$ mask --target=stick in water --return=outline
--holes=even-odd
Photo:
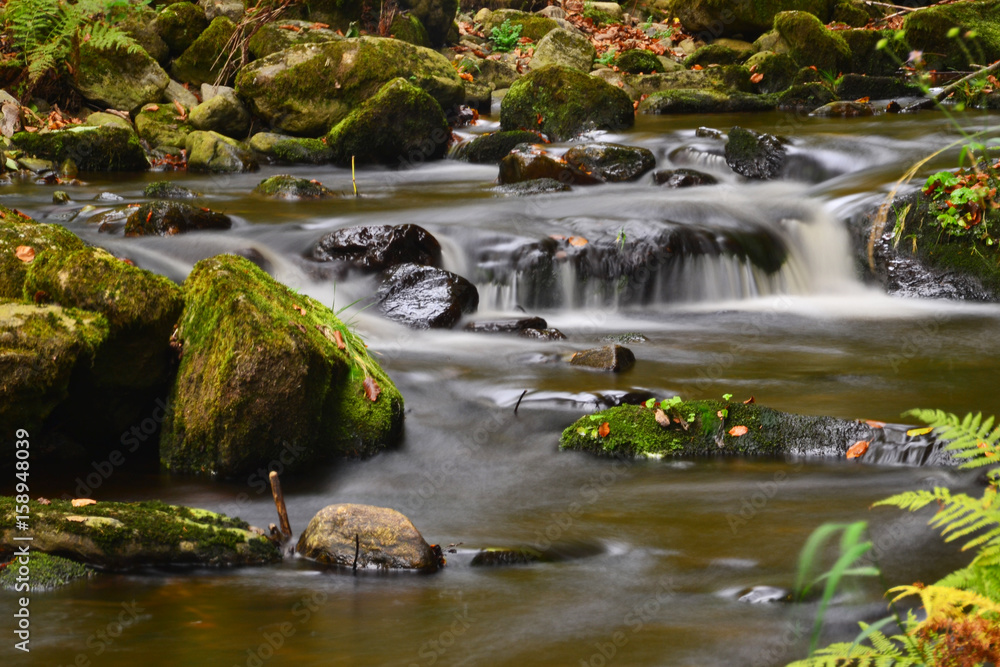
[[[353,572],[356,576],[360,546],[359,534],[356,534],[355,539],[356,544],[356,548],[354,560],[353,565]]]
[[[355,197],[357,197],[358,193],[355,175],[355,157],[356,156],[352,155],[351,163],[352,167],[352,183]]]
[[[291,538],[292,534],[281,487],[277,472],[273,470],[269,476],[274,500],[280,521],[281,530],[286,540]]]

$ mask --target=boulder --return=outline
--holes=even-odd
[[[473,163],[498,163],[518,145],[524,143],[536,143],[541,141],[540,136],[534,132],[515,130],[513,131],[502,131],[480,136],[460,146],[455,157]]]
[[[96,575],[95,570],[83,564],[58,556],[51,555],[46,553],[33,551],[29,556],[30,582],[31,592],[38,592],[52,590],[69,584],[74,581],[91,577]],[[11,565],[0,570],[0,589],[13,592],[23,590],[24,582],[17,582],[19,566]]]
[[[569,360],[571,365],[612,372],[624,372],[630,370],[635,364],[635,356],[628,348],[615,344],[574,353]]]
[[[110,571],[120,571],[155,565],[241,566],[273,563],[281,560],[280,549],[244,521],[204,510],[169,505],[156,501],[130,503],[102,502],[74,508],[68,500],[52,500],[46,505],[33,501],[29,503],[32,520],[32,551],[57,554]],[[17,512],[14,497],[0,497],[0,516],[4,518],[0,532],[0,552],[11,554],[21,542],[15,541],[14,516]]]
[[[783,11],[778,14],[774,21],[775,30],[788,45],[790,55],[801,67],[813,66],[834,76],[840,71],[848,68],[851,61],[851,52],[845,40],[835,31],[831,31],[815,16],[809,13],[798,11]]]
[[[150,104],[144,106],[135,117],[136,132],[143,139],[152,147],[164,146],[185,147],[188,135],[195,129],[188,120],[179,114],[179,110],[173,104]]]
[[[370,37],[360,37],[318,44],[297,45],[251,63],[240,71],[236,79],[236,92],[254,112],[279,132],[314,137],[325,133],[354,109],[370,98],[389,81],[401,77],[425,90],[445,109],[461,104],[465,95],[463,83],[449,61],[442,54],[398,40]]]
[[[171,201],[153,201],[135,208],[129,216],[125,228],[125,236],[129,237],[157,235],[162,236],[169,236],[192,231],[210,229],[222,230],[229,229],[232,225],[231,219],[226,215],[181,202]]]
[[[775,93],[786,90],[792,85],[800,67],[791,56],[786,53],[777,53],[770,51],[763,51],[752,55],[745,63],[748,68],[753,68],[755,73],[761,76],[760,81],[754,84],[756,93]]]
[[[209,25],[182,54],[175,59],[171,67],[171,76],[177,80],[198,86],[204,83],[215,83],[223,68],[226,57],[218,58],[224,52],[226,44],[235,31],[235,24],[230,19],[223,16],[216,16]]]
[[[284,19],[263,25],[248,42],[248,47],[251,54],[255,59],[260,59],[299,44],[320,43],[343,39],[343,36],[328,28],[318,27],[317,23],[308,21]],[[279,26],[292,26],[296,29],[283,28]]]
[[[87,247],[78,237],[61,225],[39,223],[11,209],[0,206],[0,299],[17,300],[22,298],[24,282],[31,264],[46,254],[64,254]],[[18,255],[18,248],[31,248],[31,254],[25,255],[22,251],[21,259]]]
[[[745,67],[736,65],[728,65],[698,70],[679,70],[643,75],[624,75],[623,81],[637,99],[643,95],[650,95],[660,92],[670,92],[680,89],[708,90],[725,94],[747,93],[751,91],[750,71]]]
[[[655,167],[655,159],[651,151],[645,148],[609,143],[587,143],[575,145],[563,156],[566,163],[605,182],[619,182],[635,180]]]
[[[561,28],[557,28],[547,33],[537,44],[530,65],[532,69],[539,69],[548,65],[556,65],[589,72],[596,56],[596,50],[587,37],[578,32],[573,32]]]
[[[679,188],[706,185],[712,185],[718,182],[715,177],[692,169],[681,168],[679,169],[659,170],[653,174],[654,183],[661,186],[669,188]]]
[[[764,180],[776,178],[782,171],[786,157],[785,150],[780,141],[773,135],[759,133],[736,126],[729,131],[725,151],[726,164],[737,173],[747,178]]]
[[[410,13],[400,13],[395,16],[389,28],[389,34],[392,38],[407,42],[419,46],[429,48],[433,46],[430,39],[428,32],[418,17]]]
[[[807,113],[828,103],[836,100],[836,94],[827,86],[821,83],[795,84],[786,90],[772,97],[777,106],[778,110],[803,112]]]
[[[404,569],[435,571],[444,563],[440,553],[429,545],[409,519],[394,509],[354,504],[335,504],[323,508],[310,521],[296,545],[296,550],[300,555],[324,564],[349,568]]]
[[[479,297],[475,286],[463,277],[438,268],[409,263],[398,265],[386,271],[376,297],[379,309],[389,319],[400,322],[417,329],[436,328],[449,328],[455,325],[463,314],[475,312],[478,307]]]
[[[188,49],[209,25],[204,9],[190,2],[176,2],[161,9],[153,23],[153,27],[168,47],[172,56],[178,56]]]
[[[403,399],[393,383],[367,351],[364,343],[323,304],[280,285],[249,260],[229,254],[198,261],[183,285],[186,306],[174,338],[182,353],[161,438],[161,460],[168,469],[232,476],[259,469],[280,458],[287,469],[301,469],[319,462],[349,456],[371,455],[396,442],[401,434]]]
[[[859,29],[839,31],[840,36],[846,41],[851,53],[851,61],[846,71],[858,74],[886,76],[893,76],[899,67],[899,63],[908,59],[910,49],[905,43],[909,40],[899,41],[894,39],[895,31],[890,29],[876,30]],[[881,50],[878,46],[882,39],[888,40]]]
[[[731,48],[719,44],[713,43],[699,48],[682,62],[685,68],[692,68],[696,66],[707,67],[714,65],[730,65],[738,63],[744,59],[745,55]]]
[[[871,104],[859,102],[847,101],[839,101],[829,103],[810,112],[809,116],[824,117],[838,117],[843,118],[875,116],[875,109]]]
[[[187,169],[191,172],[226,173],[257,171],[258,167],[256,159],[251,151],[242,143],[215,132],[195,131],[189,134],[186,139],[186,146],[188,154]]]
[[[759,0],[688,0],[677,4],[675,11],[686,31],[705,41],[720,37],[741,36],[751,39],[771,29],[776,15],[783,10],[796,10],[813,14],[824,23],[829,20],[831,3],[827,0],[784,0],[780,2],[766,2]]]
[[[474,567],[491,567],[521,565],[541,562],[545,560],[543,553],[531,547],[522,547],[518,548],[490,548],[480,550],[473,558],[470,565]]]
[[[507,185],[538,180],[553,180],[564,184],[589,185],[601,183],[599,178],[576,166],[568,163],[565,159],[551,155],[548,151],[536,145],[528,144],[521,144],[500,161],[498,180],[501,185]]]
[[[140,48],[134,51],[98,49],[85,42],[80,47],[73,63],[73,84],[82,96],[103,106],[126,111],[131,111],[146,103],[160,100],[170,78],[155,60]]]
[[[407,166],[445,157],[451,137],[450,126],[437,101],[424,90],[401,77],[387,83],[372,97],[353,110],[326,134],[326,142],[333,154],[332,161],[345,166],[351,164],[353,159],[360,164],[372,163]]]
[[[218,17],[224,17],[237,24],[244,16],[246,12],[245,4],[243,0],[199,0],[198,4],[204,9],[207,20],[211,21]]]
[[[135,129],[130,121],[116,114],[103,112],[95,112],[88,115],[85,120],[85,124],[91,126],[112,125],[119,126],[131,131],[135,131]]]
[[[192,126],[198,130],[207,131],[214,131],[229,137],[245,137],[249,131],[251,122],[250,114],[231,88],[220,88],[214,96],[190,110],[189,121]]]
[[[270,199],[298,200],[303,199],[327,199],[339,197],[336,193],[327,188],[317,181],[295,177],[285,174],[270,177],[262,181],[255,187],[253,194]]]
[[[439,242],[426,230],[416,225],[405,224],[396,226],[382,225],[364,226],[344,228],[330,233],[321,238],[312,249],[309,257],[318,262],[336,261],[345,263],[353,269],[368,272],[382,271],[400,264],[413,264],[440,267],[442,252]]]
[[[200,193],[195,192],[186,187],[182,186],[166,181],[155,181],[147,185],[143,191],[143,195],[148,198],[161,199],[191,199],[199,197]]]
[[[924,97],[924,91],[920,86],[902,78],[891,76],[868,76],[857,74],[845,74],[836,89],[837,95],[846,100],[853,100],[865,97],[875,100],[882,100],[909,97]]]
[[[165,91],[161,101],[171,104],[175,102],[180,104],[185,108],[190,108],[198,105],[200,101],[197,96],[178,81],[171,79]]]
[[[664,72],[664,68],[658,57],[653,53],[649,51],[640,49],[630,49],[619,54],[614,61],[614,65],[622,72],[633,74],[648,73],[660,73]]]
[[[333,152],[326,143],[319,139],[293,137],[279,134],[262,132],[253,135],[248,143],[251,150],[266,161],[281,164],[323,164],[329,162],[333,156]]]
[[[489,38],[494,28],[499,28],[504,22],[509,20],[511,26],[521,26],[522,30],[520,34],[520,38],[527,38],[536,42],[540,41],[546,34],[555,29],[559,28],[559,23],[553,19],[543,16],[513,9],[500,9],[491,13],[482,23],[482,31]]]
[[[474,74],[475,80],[479,82],[488,84],[494,89],[499,89],[508,88],[521,77],[515,67],[508,63],[501,60],[492,60],[487,59],[477,61],[478,69]]]
[[[131,129],[109,124],[95,127],[82,125],[59,130],[32,133],[24,132],[16,133],[11,139],[13,144],[28,154],[62,163],[69,159],[73,160],[81,171],[143,171],[149,168],[149,163],[137,136]]]
[[[117,22],[117,26],[130,37],[150,56],[161,65],[167,61],[169,56],[169,49],[153,26],[156,15],[155,11],[147,6],[136,6],[122,19]]]
[[[638,112],[646,114],[686,114],[727,113],[774,110],[775,103],[770,97],[739,92],[724,93],[717,90],[703,89],[675,89],[652,93],[639,104]]]
[[[454,24],[459,4],[459,0],[400,0],[400,6],[405,9],[425,28],[431,45],[435,47],[442,47],[447,43],[449,34]]]
[[[589,130],[606,130],[615,131],[630,128],[634,123],[634,112],[632,102],[624,91],[579,71],[559,66],[549,66],[534,71],[513,84],[501,104],[501,130],[538,130],[556,141],[564,141]]]
[[[947,69],[968,70],[971,64],[984,65],[1000,59],[1000,32],[996,28],[1000,23],[1000,0],[977,0],[970,2],[964,2],[926,8],[907,14],[902,26],[909,49],[920,50],[923,54],[927,69]],[[949,32],[958,27],[958,38],[949,36]],[[965,37],[971,29],[977,34],[974,38]]]

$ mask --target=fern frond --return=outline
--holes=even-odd
[[[923,606],[927,613],[927,618],[914,629],[917,630],[928,625],[932,625],[946,619],[959,619],[971,615],[1000,614],[1000,605],[976,592],[948,586],[932,585],[930,586],[900,586],[890,589],[887,593],[895,593],[896,597],[891,601],[895,602],[905,597],[916,595],[920,597]]]
[[[1000,427],[993,428],[994,417],[989,417],[984,420],[981,413],[974,414],[970,413],[961,419],[956,415],[939,410],[911,410],[904,415],[914,416],[933,427],[938,438],[949,441],[945,449],[951,452],[956,459],[963,460],[961,467],[968,468],[1000,465]]]

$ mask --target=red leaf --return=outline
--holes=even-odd
[[[603,437],[607,437],[610,432],[610,427],[609,422],[603,422],[600,426],[598,430],[599,436]]]
[[[15,254],[16,258],[25,263],[31,263],[35,258],[35,250],[29,246],[18,246],[15,250]]]
[[[381,392],[380,388],[376,381],[371,377],[369,376],[364,378],[363,385],[365,396],[372,402],[376,402]]]
[[[728,432],[730,436],[739,437],[744,435],[748,432],[748,428],[744,425],[738,425],[731,428]]]
[[[846,455],[846,459],[853,459],[861,457],[867,452],[869,445],[869,441],[858,441],[847,450]]]

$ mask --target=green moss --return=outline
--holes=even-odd
[[[467,160],[472,163],[497,163],[510,153],[519,143],[538,143],[543,140],[539,135],[533,132],[516,130],[496,132],[478,137],[462,146],[457,156],[458,158]]]
[[[26,246],[34,249],[36,260],[47,253],[63,253],[84,248],[85,244],[69,230],[57,224],[38,223],[25,215],[0,205],[0,299],[18,300],[22,298],[23,286],[30,264],[22,261],[15,254],[18,247]]]
[[[923,52],[928,69],[940,69],[949,68],[965,70],[972,64],[985,65],[1000,59],[1000,0],[985,0],[983,1],[965,2],[926,8],[907,14],[902,27],[909,47]],[[958,37],[948,37],[949,31],[956,27],[961,30]],[[976,37],[965,37],[970,29],[976,31]]]
[[[82,171],[142,171],[150,167],[137,135],[129,129],[113,125],[103,125],[98,127],[88,126],[78,126],[61,130],[34,133],[22,132],[16,133],[11,140],[14,145],[28,154],[60,163],[71,158]]]
[[[389,30],[390,36],[397,39],[419,46],[428,47],[432,47],[430,38],[426,29],[418,17],[412,14],[397,14],[393,20]]]
[[[618,67],[620,71],[633,74],[644,73],[660,73],[664,71],[664,68],[658,57],[650,51],[639,49],[632,49],[623,52],[617,56],[614,62],[615,66]]]
[[[143,104],[159,100],[170,80],[167,74],[152,57],[144,51],[129,52],[123,49],[112,50],[95,48],[90,41],[80,44],[73,62],[76,89],[88,100],[111,108],[132,111]]]
[[[744,59],[744,55],[731,48],[716,44],[708,44],[698,49],[683,61],[684,67],[691,68],[697,65],[704,67],[711,65],[728,65],[735,64]]]
[[[202,195],[187,188],[168,181],[155,181],[147,185],[144,189],[143,194],[145,197],[158,199],[186,199],[195,198]]]
[[[177,2],[163,8],[155,20],[154,27],[174,56],[179,55],[189,48],[209,25],[204,9],[197,5],[190,2]]]
[[[187,168],[189,172],[214,173],[235,173],[256,171],[258,166],[255,156],[243,143],[213,131],[199,131],[195,130],[187,136],[185,145],[188,152]]]
[[[521,37],[537,42],[549,32],[559,27],[558,23],[550,18],[521,11],[505,9],[492,12],[489,18],[483,25],[483,31],[488,37],[494,28],[498,27],[509,19],[511,27],[522,26]]]
[[[790,55],[802,66],[815,66],[834,75],[848,67],[851,61],[851,52],[845,40],[837,32],[829,30],[816,16],[805,12],[781,12],[775,17],[774,24],[775,29],[788,44],[790,48]]]
[[[780,54],[772,52],[762,52],[752,55],[746,62],[746,67],[754,69],[755,74],[760,74],[761,78],[760,82],[754,85],[758,91],[764,93],[776,93],[784,90],[791,86],[799,69],[797,64],[792,57],[784,53]]]
[[[174,104],[162,104],[160,105],[145,105],[135,117],[135,124],[138,135],[154,148],[160,146],[169,146],[184,147],[187,136],[195,129],[186,119],[182,121]]]
[[[204,83],[214,84],[222,69],[225,57],[219,58],[231,36],[235,31],[235,24],[226,16],[216,16],[209,25],[197,38],[173,63],[171,70],[172,78],[198,86]]]
[[[833,22],[841,23],[860,28],[865,26],[873,16],[866,9],[864,4],[850,0],[839,0],[834,7],[832,18]]]
[[[325,142],[319,139],[291,137],[272,133],[261,132],[254,135],[249,141],[249,148],[268,161],[286,164],[304,163],[309,164],[323,164],[329,162],[334,154]]]
[[[751,111],[764,111],[773,109],[775,105],[774,100],[768,96],[755,95],[739,92],[726,93],[715,90],[674,89],[662,91],[651,95],[641,102],[638,108],[638,113],[661,114],[723,113]]]
[[[31,592],[36,592],[58,588],[79,579],[95,576],[94,570],[87,566],[68,559],[40,552],[31,551],[29,564]],[[19,582],[17,582],[19,563],[15,560],[0,571],[0,589],[14,591]]]
[[[294,177],[287,174],[282,174],[267,178],[259,183],[252,193],[269,198],[284,199],[311,199],[332,198],[338,196],[334,192],[325,187],[320,182]]]
[[[811,111],[824,105],[837,100],[836,94],[827,86],[821,83],[808,83],[790,86],[787,90],[772,96],[779,110],[790,110]]]
[[[248,47],[254,58],[262,58],[277,52],[298,44],[319,43],[335,40],[343,38],[334,31],[327,28],[318,28],[315,22],[282,19],[276,22],[266,24],[248,41]],[[298,30],[291,30],[282,26],[294,26]]]

